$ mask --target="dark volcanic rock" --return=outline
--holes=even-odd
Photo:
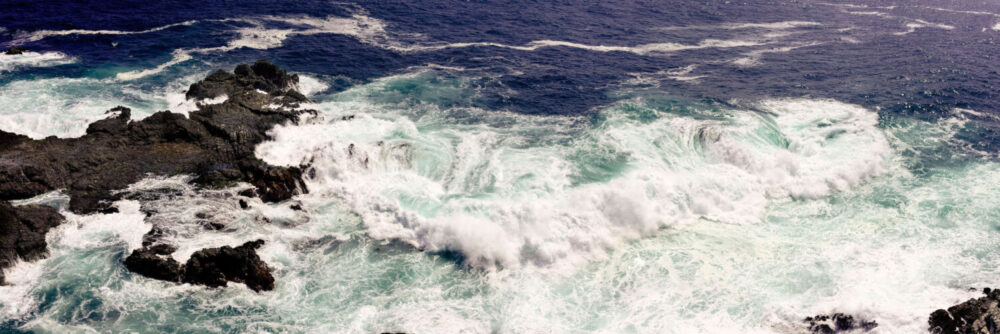
[[[181,282],[183,274],[183,270],[180,264],[169,255],[174,251],[161,247],[146,247],[133,251],[126,259],[124,263],[129,270],[151,278],[174,282]]]
[[[808,329],[813,333],[827,334],[844,333],[861,333],[870,331],[879,326],[875,321],[868,321],[854,318],[854,316],[842,313],[834,313],[830,315],[823,314],[812,317],[805,318],[804,322],[809,325]]]
[[[1000,290],[993,290],[987,288],[983,290],[986,296],[976,299],[972,299],[944,310],[940,309],[933,312],[929,318],[929,332],[939,334],[989,334],[1000,333]]]
[[[264,244],[264,240],[255,240],[234,248],[229,246],[205,249],[195,252],[183,267],[168,254],[176,250],[169,246],[160,244],[153,246],[148,246],[135,251],[125,259],[125,264],[129,270],[151,278],[174,282],[180,282],[204,285],[212,287],[224,287],[229,282],[237,282],[246,284],[253,291],[274,290],[274,279],[267,266],[256,253],[256,249]]]
[[[5,54],[10,55],[19,55],[29,51],[28,50],[23,48],[17,47],[12,47],[5,51]]]
[[[228,281],[244,283],[251,289],[255,291],[268,290],[274,290],[274,280],[267,266],[256,254],[256,249],[264,244],[264,240],[255,240],[234,248],[226,246],[218,248],[204,249],[194,253],[185,265],[185,271],[184,282],[205,285],[212,287],[226,286]]]
[[[274,96],[283,96],[293,102],[302,102],[307,100],[303,95],[294,90],[299,80],[297,75],[288,75],[286,71],[266,61],[261,60],[251,65],[244,64],[237,66],[232,74],[221,70],[214,73],[202,81],[191,85],[185,96],[189,99],[199,100],[216,98],[224,95],[231,97],[249,91],[259,90]]]
[[[254,185],[256,190],[252,192],[266,202],[277,202],[289,199],[298,192],[308,192],[306,186],[302,180],[302,169],[297,167],[282,167],[270,166],[257,159],[247,159],[239,162],[236,166],[217,166],[202,173],[194,182],[210,187],[225,187],[239,181],[246,181]]]
[[[263,200],[272,202],[285,200],[297,193],[305,191],[300,167],[271,167],[254,157],[254,146],[267,139],[267,131],[277,124],[297,121],[302,113],[316,113],[310,110],[295,110],[299,104],[308,100],[293,89],[299,78],[265,61],[259,61],[252,66],[244,65],[238,66],[235,74],[219,70],[204,80],[192,85],[186,96],[193,99],[214,98],[226,95],[228,100],[219,104],[203,105],[187,117],[167,111],[159,112],[139,121],[131,121],[130,109],[119,106],[108,111],[114,115],[90,125],[84,137],[64,139],[51,137],[39,141],[0,130],[0,200],[23,199],[58,189],[66,189],[71,197],[70,210],[79,213],[88,213],[106,210],[114,198],[112,191],[124,188],[149,174],[165,175],[196,174],[200,185],[218,187],[227,186],[235,182],[248,182],[257,187],[256,192]]]
[[[32,261],[43,258],[47,253],[45,235],[50,229],[62,223],[64,219],[54,208],[36,205],[28,205],[15,207],[5,201],[0,201],[0,270],[9,267],[19,260]],[[0,283],[3,283],[4,275],[0,271]]]

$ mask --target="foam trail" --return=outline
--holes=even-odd
[[[766,49],[762,49],[750,51],[744,54],[746,56],[732,61],[733,63],[740,66],[748,67],[760,64],[760,58],[764,55],[770,53],[786,53],[800,48],[820,45],[823,43],[816,42],[811,43],[804,43],[796,45]]]
[[[152,28],[147,30],[135,31],[109,30],[87,30],[83,29],[61,30],[41,30],[32,32],[20,33],[16,35],[14,40],[7,44],[18,45],[37,41],[54,36],[79,35],[120,35],[143,34],[160,31],[180,26],[187,26],[195,24],[199,22],[198,20],[190,20],[188,21],[180,22]]]
[[[670,79],[678,81],[697,81],[705,77],[704,75],[690,75],[698,66],[696,63],[682,67],[676,68],[649,73],[630,73],[628,74],[634,77],[622,83],[629,85],[650,85],[659,87],[661,80]]]
[[[115,77],[119,80],[133,80],[159,73],[167,68],[192,59],[193,58],[188,50],[182,49],[172,51],[172,59],[169,61],[151,69],[139,70],[117,73]]]
[[[989,16],[1000,17],[1000,14],[995,13],[991,12],[979,11],[971,11],[950,9],[926,6],[917,6],[917,8],[921,8],[930,10],[946,12],[955,13],[974,15],[980,15]]]
[[[685,26],[676,26],[655,28],[655,30],[666,31],[700,29],[715,29],[732,30],[755,29],[773,29],[777,30],[788,29],[793,29],[803,27],[810,27],[821,26],[822,23],[811,21],[779,21],[781,22],[759,23],[734,23],[715,25]]]
[[[76,59],[60,52],[46,52],[42,53],[34,52],[27,52],[17,55],[12,55],[0,54],[0,73],[12,71],[22,68],[33,67],[48,67],[74,63]]]
[[[521,45],[513,45],[491,42],[441,43],[411,43],[400,41],[387,31],[386,24],[380,20],[359,14],[348,17],[331,16],[324,18],[304,16],[267,16],[239,19],[238,21],[254,25],[234,30],[238,36],[223,46],[195,49],[179,49],[174,51],[171,60],[152,69],[131,71],[117,74],[118,80],[132,80],[159,73],[167,68],[191,59],[194,54],[205,54],[226,52],[241,48],[260,49],[269,49],[279,47],[290,37],[304,35],[335,34],[351,36],[364,43],[389,50],[401,52],[428,52],[456,48],[483,47],[494,47],[525,51],[535,51],[542,48],[565,47],[601,52],[628,52],[643,55],[658,54],[701,49],[750,47],[774,43],[781,34],[766,34],[745,39],[722,40],[716,39],[705,39],[696,44],[687,44],[666,42],[662,43],[651,43],[632,46],[594,45],[555,40],[537,40]],[[813,25],[809,22],[800,22],[795,21],[764,24],[739,24],[731,29],[758,28],[782,29],[789,27]],[[295,29],[284,28],[276,29],[266,27],[267,22],[281,22],[299,27]]]
[[[896,35],[904,35],[915,32],[916,29],[929,27],[934,28],[946,30],[952,30],[955,28],[953,26],[942,24],[929,22],[922,20],[917,19],[912,22],[905,24],[908,30],[901,32],[893,33]]]

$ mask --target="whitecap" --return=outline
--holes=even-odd
[[[23,68],[38,67],[48,67],[74,63],[76,59],[60,52],[45,52],[41,53],[35,52],[26,52],[16,55],[0,54],[0,75],[4,72],[12,71]]]

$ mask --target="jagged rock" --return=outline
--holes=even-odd
[[[929,332],[937,334],[989,334],[1000,333],[1000,290],[987,288],[983,291],[986,296],[976,299],[972,299],[957,305],[950,307],[946,310],[940,309],[933,312],[929,318]]]
[[[163,247],[146,247],[134,251],[126,258],[124,263],[127,269],[133,272],[138,273],[144,276],[156,279],[174,282],[181,282],[183,274],[183,269],[179,263],[169,255],[172,251],[166,252],[170,250]]]
[[[299,193],[306,193],[308,189],[302,179],[302,169],[298,167],[280,167],[270,166],[257,159],[247,159],[239,162],[236,166],[216,166],[211,170],[200,175],[194,182],[208,187],[225,187],[239,181],[249,182],[255,187],[256,191],[240,193],[249,196],[258,196],[266,202],[278,202],[286,200]]]
[[[872,321],[857,319],[854,316],[842,313],[834,313],[829,315],[823,314],[805,318],[804,321],[808,326],[808,330],[813,333],[825,334],[848,333],[861,333],[870,331],[878,327],[877,321]]]
[[[47,253],[45,235],[50,229],[59,225],[64,221],[64,217],[59,214],[56,209],[50,207],[37,205],[27,205],[15,207],[5,201],[0,201],[0,269],[8,268],[19,260],[28,261],[34,261],[45,257]],[[0,271],[0,285],[4,280],[4,274]]]
[[[26,49],[18,47],[12,47],[5,51],[5,54],[10,55],[19,55],[29,51]]]
[[[291,102],[301,103],[309,100],[293,89],[297,87],[299,79],[297,75],[288,75],[285,70],[262,59],[251,65],[244,64],[237,66],[232,74],[222,71],[217,71],[202,81],[191,85],[185,96],[189,99],[201,100],[212,99],[225,95],[230,98],[250,92],[263,91],[266,95],[281,96]]]
[[[235,74],[219,70],[191,87],[186,96],[196,99],[212,98],[227,94],[227,101],[218,104],[202,105],[187,117],[167,111],[158,112],[142,120],[132,122],[130,109],[121,106],[108,110],[112,117],[92,123],[83,137],[66,139],[51,137],[36,141],[17,134],[0,131],[0,200],[24,199],[57,189],[65,189],[71,198],[69,209],[77,213],[89,213],[107,210],[116,198],[112,193],[151,174],[163,175],[198,174],[199,184],[206,186],[228,186],[236,182],[249,182],[257,188],[256,194],[266,201],[283,201],[298,193],[306,192],[300,167],[283,168],[270,166],[254,157],[254,147],[268,138],[267,131],[277,124],[297,121],[302,113],[316,113],[311,110],[295,110],[306,98],[294,90],[299,78],[265,61],[259,61],[253,65],[238,66]]]
[[[226,287],[228,282],[236,282],[243,283],[249,288],[255,291],[274,290],[274,279],[267,266],[256,253],[256,249],[264,244],[264,240],[254,240],[234,248],[229,246],[203,249],[195,252],[183,267],[169,255],[176,250],[172,247],[161,244],[149,246],[136,250],[126,258],[125,264],[128,269],[147,277],[166,281],[205,285],[211,287]]]
[[[131,109],[122,106],[118,106],[107,111],[108,114],[115,113],[119,115],[94,122],[89,125],[86,131],[87,134],[94,134],[103,133],[115,135],[119,135],[125,132],[128,124],[131,119]]]
[[[267,266],[256,254],[256,249],[264,244],[264,240],[255,240],[234,248],[227,246],[216,248],[204,249],[194,253],[185,265],[184,282],[205,285],[212,287],[226,286],[229,281],[244,283],[253,291],[274,290],[274,280]]]

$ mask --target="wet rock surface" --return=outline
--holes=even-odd
[[[4,52],[7,55],[19,55],[30,51],[28,50],[23,48],[17,47],[13,47],[8,49]]]
[[[195,252],[183,266],[169,255],[176,250],[172,247],[164,244],[150,245],[135,251],[125,259],[125,264],[128,269],[144,276],[156,279],[180,283],[186,283],[204,285],[211,287],[225,287],[230,282],[244,283],[247,287],[255,291],[274,290],[274,279],[267,265],[256,255],[256,250],[264,244],[264,240],[255,240],[236,247],[225,246],[217,248],[208,248]]]
[[[929,332],[937,334],[989,334],[1000,333],[1000,290],[985,288],[983,297],[972,299],[945,309],[940,309],[932,312],[928,320]]]
[[[47,253],[45,235],[50,229],[59,225],[64,221],[64,217],[59,214],[56,209],[50,207],[37,205],[13,206],[8,202],[0,201],[0,269],[4,269],[20,261],[34,261],[45,257]],[[5,276],[0,270],[0,285],[4,282]]]
[[[840,313],[834,313],[832,314],[823,314],[805,318],[804,321],[808,326],[809,333],[829,334],[844,333],[863,333],[868,332],[878,327],[877,321],[865,320],[848,314]]]
[[[150,174],[163,175],[194,174],[200,177],[195,181],[205,186],[223,187],[235,182],[248,182],[258,188],[256,192],[263,200],[271,202],[286,200],[297,193],[306,191],[300,167],[272,167],[254,157],[254,146],[267,139],[266,132],[278,123],[297,122],[301,114],[315,111],[294,109],[307,99],[294,90],[298,78],[265,61],[260,61],[252,65],[240,65],[234,73],[217,71],[204,80],[192,85],[186,95],[195,99],[226,97],[226,101],[218,104],[202,105],[188,116],[167,111],[159,112],[139,121],[132,121],[129,108],[117,107],[107,111],[112,116],[91,124],[83,137],[66,139],[51,137],[40,140],[0,131],[0,186],[0,200],[23,199],[58,189],[65,189],[71,197],[70,210],[77,213],[91,213],[106,209],[114,197],[111,191],[124,188]]]
[[[254,147],[268,138],[267,131],[279,124],[298,122],[301,115],[317,112],[298,108],[309,99],[296,91],[299,78],[266,61],[259,61],[251,65],[238,65],[232,73],[220,70],[191,86],[185,96],[196,101],[212,99],[212,104],[198,103],[199,109],[186,115],[163,110],[141,120],[132,120],[130,108],[119,106],[107,111],[108,117],[90,124],[84,136],[76,138],[48,138],[37,140],[18,134],[0,131],[0,270],[20,260],[33,261],[46,255],[45,233],[64,220],[55,209],[39,206],[12,206],[8,201],[28,198],[62,188],[70,197],[69,210],[79,214],[118,212],[111,204],[122,196],[117,192],[150,175],[196,175],[193,183],[206,188],[227,188],[243,181],[253,185],[244,195],[260,197],[264,202],[279,202],[308,191],[302,180],[303,167],[272,167],[254,156]],[[264,241],[251,242],[237,247],[222,247],[199,251],[184,265],[169,257],[174,247],[156,243],[157,235],[164,233],[157,226],[147,234],[142,247],[129,255],[124,264],[129,269],[155,279],[223,287],[228,282],[243,282],[256,291],[273,289],[273,278],[255,251]],[[212,221],[205,224],[212,230],[223,229],[225,225]],[[6,52],[25,52],[14,48]]]

